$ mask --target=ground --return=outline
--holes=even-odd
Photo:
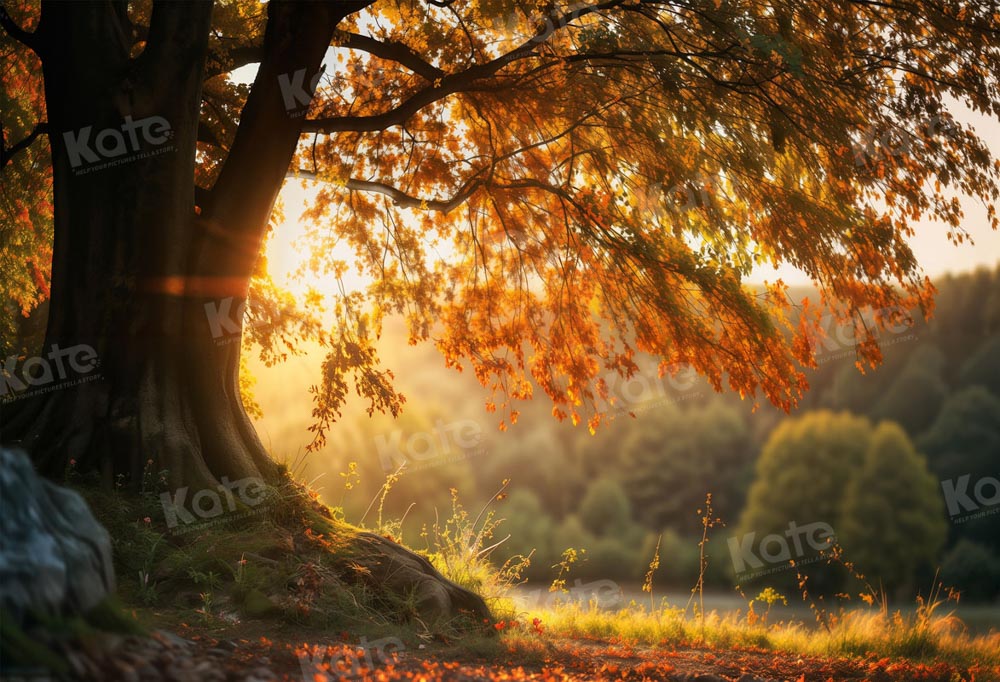
[[[846,621],[826,634],[801,630],[784,631],[715,617],[692,621],[684,614],[637,611],[561,610],[522,613],[499,597],[490,598],[493,619],[473,618],[460,604],[455,619],[430,621],[411,591],[390,590],[366,568],[381,551],[295,483],[287,483],[254,516],[179,534],[153,518],[161,501],[157,495],[88,492],[88,501],[113,537],[119,588],[112,609],[117,630],[87,619],[86,626],[61,628],[73,635],[35,646],[55,631],[2,633],[22,654],[33,648],[33,662],[64,661],[69,678],[137,682],[245,682],[355,680],[646,680],[718,682],[829,682],[856,680],[879,682],[1000,682],[1000,635],[967,637],[948,616],[926,609],[926,620],[871,616],[853,630]],[[437,560],[450,551],[451,579],[480,594],[502,594],[509,580],[476,559],[482,549],[469,540],[482,535],[473,522],[463,522],[452,537],[460,542],[438,546]]]
[[[358,646],[359,640],[345,632],[323,637],[292,625],[261,621],[231,624],[180,623],[173,632],[154,630],[151,639],[128,637],[90,648],[92,652],[114,645],[114,653],[74,654],[80,672],[95,679],[237,682],[359,680],[647,680],[718,682],[769,682],[773,680],[803,682],[866,680],[876,682],[983,682],[1000,680],[996,670],[957,667],[946,663],[926,665],[875,657],[828,658],[749,648],[718,649],[694,645],[638,646],[628,642],[554,636],[541,632],[471,642],[428,641],[399,648],[389,645],[383,657],[374,648],[380,641],[367,639],[368,651]],[[148,626],[174,619],[152,610],[135,614]]]

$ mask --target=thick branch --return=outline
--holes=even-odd
[[[443,71],[426,61],[408,46],[398,41],[383,42],[367,36],[352,33],[340,32],[335,37],[336,44],[340,47],[351,49],[356,49],[366,52],[382,59],[393,61],[431,82],[446,75]]]
[[[41,57],[44,42],[41,35],[37,32],[24,31],[10,16],[5,5],[0,2],[0,25],[10,37],[26,46]]]
[[[264,53],[262,46],[237,46],[225,52],[213,52],[209,54],[209,61],[206,70],[206,79],[229,73],[243,66],[259,62],[263,59]]]
[[[382,194],[392,199],[395,205],[405,208],[417,208],[423,210],[439,211],[446,214],[466,201],[482,186],[483,182],[477,179],[470,179],[451,199],[430,199],[422,198],[408,194],[388,184],[351,178],[343,184],[347,189],[355,191],[370,192]],[[304,178],[319,181],[319,177],[314,171],[300,169],[294,173],[290,173],[286,177],[295,178]]]
[[[148,70],[155,82],[169,82],[188,72],[191,66],[204,58],[204,47],[207,42],[207,32],[212,10],[212,2],[179,3],[161,1],[153,3],[147,46],[137,60],[142,69]]]
[[[353,2],[306,3],[272,2],[268,4],[262,59],[227,158],[218,176],[208,205],[202,207],[202,218],[219,227],[223,235],[220,239],[206,234],[207,243],[195,246],[199,261],[192,267],[207,272],[249,277],[273,206],[298,142],[304,111],[312,95],[302,87],[318,69],[332,40],[336,25],[347,15],[364,8],[371,0]]]
[[[333,133],[350,131],[359,132],[371,132],[402,124],[420,110],[455,93],[477,89],[477,81],[492,77],[511,62],[533,56],[535,48],[546,41],[558,30],[566,26],[574,19],[622,5],[626,0],[610,0],[584,8],[561,14],[546,22],[533,36],[511,51],[488,62],[471,67],[458,73],[445,76],[431,86],[419,91],[396,107],[380,114],[365,116],[341,116],[307,120],[302,127],[303,132]]]
[[[199,124],[197,134],[197,141],[213,146],[217,147],[221,149],[226,149],[223,143],[219,138],[214,131],[207,126],[203,120]]]
[[[195,203],[199,208],[208,204],[211,198],[211,190],[195,185],[194,189]]]

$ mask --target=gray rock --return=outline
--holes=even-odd
[[[21,625],[28,611],[55,617],[85,612],[104,600],[115,588],[110,536],[94,517],[80,494],[44,480],[35,473],[27,456],[21,451],[0,448],[0,596],[0,604]]]

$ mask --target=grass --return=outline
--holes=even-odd
[[[453,515],[435,545],[447,550],[434,556],[439,568],[447,576],[487,595],[508,646],[513,646],[530,658],[543,657],[548,651],[538,637],[543,631],[552,637],[589,638],[655,645],[697,645],[720,649],[748,647],[827,657],[855,657],[872,655],[918,662],[944,662],[961,666],[1000,666],[1000,633],[970,636],[957,616],[941,611],[958,596],[936,581],[927,597],[917,597],[917,609],[910,615],[890,611],[885,599],[870,588],[864,598],[870,609],[832,612],[814,610],[822,627],[810,628],[801,623],[767,623],[771,605],[787,599],[770,587],[748,603],[746,613],[704,612],[703,590],[707,559],[704,549],[711,529],[721,524],[713,514],[711,495],[707,496],[703,510],[699,510],[704,532],[699,543],[701,573],[685,608],[653,604],[653,574],[659,565],[659,544],[655,551],[642,589],[650,594],[650,607],[635,604],[613,611],[600,608],[596,603],[558,602],[551,608],[519,611],[509,597],[526,563],[494,569],[481,555],[495,546],[487,541],[497,533],[499,524],[489,515],[480,526],[486,508],[472,521],[460,506],[453,490]],[[561,591],[577,555],[576,549],[564,552],[550,590]],[[857,579],[864,580],[842,556],[839,547],[830,557],[841,562]]]
[[[943,611],[951,596],[938,589],[919,602],[914,614],[891,613],[885,602],[872,595],[870,609],[816,614],[820,627],[811,628],[799,623],[768,623],[769,606],[786,598],[771,590],[748,602],[747,611],[722,614],[704,611],[701,578],[684,609],[653,601],[653,574],[660,563],[657,549],[642,589],[649,592],[649,603],[612,611],[601,609],[596,604],[558,603],[554,608],[519,610],[512,595],[532,557],[518,557],[498,566],[490,558],[506,539],[491,504],[505,495],[507,480],[474,515],[465,510],[453,489],[450,516],[423,530],[421,551],[445,577],[483,596],[493,613],[501,638],[452,629],[444,639],[434,635],[426,626],[398,616],[413,611],[405,597],[391,597],[344,577],[356,557],[352,539],[363,527],[346,522],[341,508],[325,508],[315,494],[286,475],[282,482],[269,491],[266,504],[252,517],[178,536],[152,519],[163,516],[154,486],[138,495],[79,486],[98,518],[110,529],[122,599],[162,627],[189,621],[219,633],[231,631],[241,619],[274,623],[288,633],[350,632],[356,636],[397,636],[408,645],[446,641],[437,655],[447,656],[450,646],[455,656],[538,664],[550,657],[559,639],[586,638],[651,646],[697,646],[715,649],[754,648],[826,657],[879,657],[967,666],[1000,666],[1000,634],[970,636],[956,617]],[[373,533],[399,538],[403,520],[383,518],[383,504],[396,478],[390,475],[366,512]],[[554,569],[553,591],[562,591],[579,553],[568,549]],[[707,564],[704,546],[715,524],[709,497],[701,516],[704,526],[700,564],[703,577]],[[356,483],[356,469],[343,474],[345,493]]]
[[[748,602],[747,612],[722,614],[704,611],[703,590],[707,559],[704,549],[711,529],[722,524],[713,514],[710,494],[699,512],[704,531],[699,543],[701,575],[685,608],[653,604],[653,574],[659,565],[659,548],[655,550],[643,587],[651,595],[649,608],[632,603],[628,608],[612,611],[599,608],[596,603],[557,602],[553,608],[519,611],[510,595],[531,559],[523,557],[497,568],[487,558],[496,547],[500,524],[489,510],[490,503],[506,492],[507,480],[474,519],[464,511],[453,489],[452,517],[430,533],[429,557],[446,577],[484,595],[491,607],[508,649],[512,647],[529,661],[543,659],[552,650],[539,636],[543,631],[551,637],[590,638],[656,645],[701,645],[719,649],[748,647],[827,657],[856,657],[873,655],[919,662],[942,662],[964,666],[1000,666],[1000,633],[970,636],[957,616],[942,611],[956,596],[936,581],[928,597],[918,597],[915,613],[905,616],[900,612],[891,612],[885,599],[870,588],[865,596],[870,609],[834,612],[817,611],[817,620],[823,627],[812,628],[800,623],[767,623],[771,606],[787,598],[770,588]],[[561,591],[578,553],[570,548],[564,553],[550,590]],[[841,556],[839,547],[830,558],[841,562],[857,579],[864,580]],[[478,643],[485,654],[498,655],[495,642],[488,640]],[[380,500],[389,492],[383,488]]]
[[[828,561],[841,565],[867,588],[861,597],[870,609],[830,612],[810,602],[820,628],[808,628],[803,623],[787,622],[767,624],[771,606],[779,601],[787,604],[787,599],[772,588],[766,588],[754,599],[748,601],[747,611],[724,614],[704,611],[703,588],[707,562],[704,550],[711,529],[721,522],[712,515],[711,495],[707,495],[701,515],[703,532],[699,547],[701,551],[700,575],[685,608],[671,607],[663,602],[658,609],[652,604],[653,574],[659,563],[659,542],[642,589],[650,593],[650,608],[632,603],[628,608],[612,611],[599,609],[595,604],[563,604],[544,611],[529,612],[526,617],[543,619],[549,631],[567,637],[612,638],[651,645],[703,645],[718,649],[749,647],[828,657],[855,657],[873,655],[916,662],[944,662],[961,666],[1000,667],[1000,632],[970,637],[961,621],[951,613],[940,613],[947,604],[958,599],[958,594],[935,579],[928,597],[918,596],[914,613],[891,612],[884,594],[878,593],[843,555],[841,548],[836,547],[827,555]],[[799,572],[798,578],[804,600],[808,599],[808,580]],[[764,614],[757,613],[754,605],[763,605]]]
[[[599,609],[595,605],[568,604],[551,609],[528,612],[525,617],[539,617],[544,623],[546,631],[558,636],[621,640],[649,645],[704,645],[714,648],[750,647],[821,656],[863,656],[871,654],[920,662],[942,661],[956,665],[1000,666],[1000,634],[970,636],[961,631],[954,618],[947,616],[934,617],[929,623],[918,618],[879,612],[854,611],[843,614],[830,630],[809,628],[797,623],[752,624],[740,613],[719,614],[713,611],[705,614],[704,620],[690,618],[683,608],[660,607],[654,610],[633,603],[630,607],[613,611]]]

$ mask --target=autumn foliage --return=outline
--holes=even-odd
[[[267,347],[283,334],[321,337],[331,350],[314,408],[318,442],[352,387],[376,409],[397,411],[401,402],[373,349],[384,315],[405,315],[411,342],[433,341],[451,367],[469,367],[494,396],[504,425],[518,418],[514,402],[540,389],[552,400],[554,416],[598,425],[609,396],[600,376],[611,370],[631,375],[639,352],[659,357],[661,373],[690,364],[714,385],[790,408],[807,385],[802,370],[811,364],[822,314],[859,325],[859,363],[877,363],[880,351],[861,313],[875,309],[877,324],[895,322],[916,307],[929,313],[933,290],[906,243],[918,219],[937,218],[956,243],[965,239],[956,192],[981,199],[995,228],[998,167],[982,140],[950,113],[960,104],[990,116],[1000,115],[1000,17],[992,3],[885,2],[766,3],[734,0],[561,2],[389,0],[363,3],[336,27],[314,98],[288,115],[302,118],[300,144],[288,174],[316,192],[304,214],[314,255],[308,267],[342,276],[357,269],[368,285],[338,293],[332,331],[283,319],[249,334]],[[26,312],[47,296],[46,225],[50,218],[40,63],[24,44],[39,15],[33,2],[8,2],[3,39],[3,240],[0,251],[13,300]],[[229,77],[236,68],[259,61],[269,6],[253,2],[216,3],[202,98],[196,196],[209,195],[238,129],[251,86]],[[780,280],[758,289],[746,284],[754,267],[789,263],[808,273],[822,294],[817,302],[791,302]],[[141,54],[149,11],[143,2],[130,9],[134,54]],[[275,300],[262,273],[254,288],[257,303]]]

